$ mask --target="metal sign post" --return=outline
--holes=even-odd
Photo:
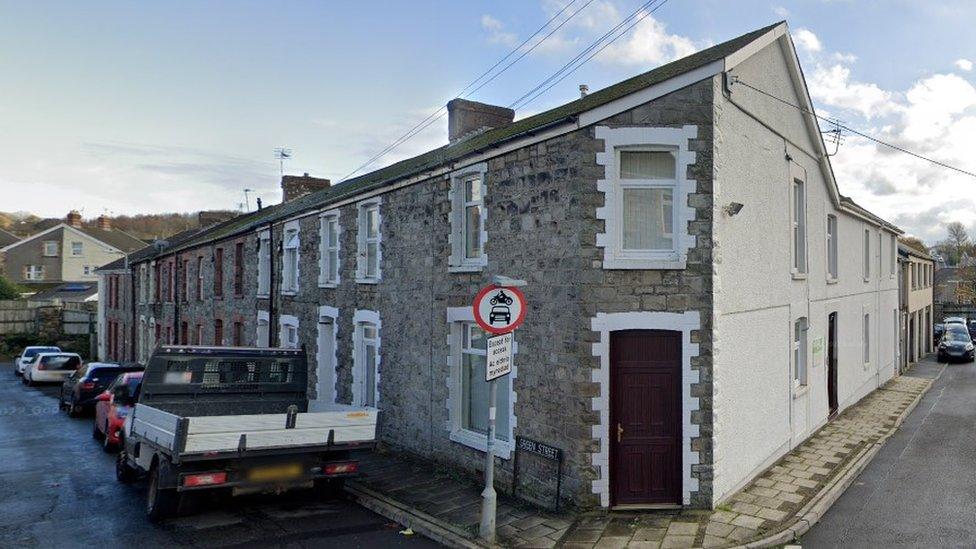
[[[497,336],[487,339],[486,350],[486,380],[489,384],[488,399],[488,421],[486,437],[485,476],[485,487],[482,493],[482,507],[479,533],[481,538],[490,544],[495,544],[496,535],[497,494],[494,488],[494,446],[496,426],[497,379],[509,374],[512,367],[513,331],[523,322],[526,310],[524,295],[515,287],[501,287],[494,284],[483,289],[474,299],[473,310],[477,323],[488,332]],[[511,286],[524,285],[524,281],[514,281],[506,280]]]

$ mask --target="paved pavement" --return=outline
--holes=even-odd
[[[114,480],[114,457],[104,453],[91,437],[91,419],[70,419],[56,408],[57,387],[27,388],[12,373],[9,363],[0,366],[0,547],[177,547],[435,547],[435,543],[418,535],[407,537],[397,533],[403,528],[347,500],[319,501],[308,492],[292,492],[279,496],[257,496],[242,498],[216,498],[198,503],[192,513],[155,526],[144,518],[145,483],[124,486]]]
[[[941,365],[924,365],[911,373],[939,379],[898,431],[848,490],[802,540],[803,548],[851,547],[976,547],[976,410],[976,366],[968,364],[948,364],[940,377]]]

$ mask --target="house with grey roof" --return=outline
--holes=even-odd
[[[20,237],[2,229],[0,229],[0,248],[8,246],[15,243],[20,240]]]
[[[448,144],[338,184],[308,176],[282,178],[284,201],[133,254],[118,275],[130,277],[130,307],[110,318],[123,324],[113,359],[146,359],[159,343],[304,347],[309,357],[309,395],[314,400],[375,406],[381,410],[379,436],[385,447],[473,475],[481,469],[487,445],[486,333],[475,320],[471,300],[498,275],[524,280],[528,311],[516,340],[513,373],[499,380],[494,448],[499,490],[511,490],[519,436],[563,450],[562,499],[579,507],[625,508],[637,506],[715,507],[849,406],[896,374],[899,308],[896,243],[900,230],[839,192],[786,23],[777,22],[519,121],[509,109],[459,99],[448,104]],[[516,493],[531,501],[552,501],[556,485],[549,463],[521,460]]]
[[[15,282],[35,287],[48,287],[67,282],[97,282],[95,269],[127,254],[147,246],[144,241],[124,231],[112,227],[110,218],[103,216],[99,217],[94,227],[83,226],[81,215],[75,211],[71,211],[64,221],[0,248],[0,273]]]

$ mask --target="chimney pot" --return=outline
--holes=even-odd
[[[286,175],[282,177],[281,186],[283,193],[283,202],[289,202],[301,197],[330,187],[330,179],[312,177],[305,173],[301,176],[296,176]]]
[[[507,126],[513,122],[515,113],[513,109],[457,98],[447,103],[448,114],[449,140],[452,144],[459,139],[475,132]]]
[[[580,84],[579,86],[580,96],[581,98],[585,97],[588,93],[589,89],[587,84]]]
[[[78,228],[82,227],[82,217],[80,213],[76,210],[71,210],[66,217],[66,221],[69,226],[73,227]]]

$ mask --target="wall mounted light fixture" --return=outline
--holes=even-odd
[[[732,202],[723,208],[727,215],[731,217],[737,215],[741,211],[744,206],[742,203]]]

